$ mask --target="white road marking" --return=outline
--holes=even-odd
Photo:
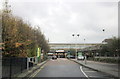
[[[97,72],[95,71],[83,71],[86,72]]]
[[[80,69],[85,76],[86,77],[89,79],[89,78],[83,70],[81,65],[80,68]]]
[[[91,77],[93,77],[96,78],[94,77],[98,78],[102,78],[102,76],[88,76]],[[104,79],[104,76],[103,77]]]
[[[88,76],[91,77],[101,77],[99,76]]]

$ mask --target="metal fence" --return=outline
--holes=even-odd
[[[3,57],[2,60],[2,78],[7,77],[12,77],[17,74],[22,73],[26,68],[27,70],[27,58],[23,58],[13,57]]]

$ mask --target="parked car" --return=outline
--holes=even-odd
[[[71,55],[67,55],[67,58],[70,58],[75,59],[75,56]]]
[[[78,55],[77,60],[84,60],[84,56],[79,56]]]
[[[57,56],[54,55],[53,57],[52,55],[52,59],[57,59]]]

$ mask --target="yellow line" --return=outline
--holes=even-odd
[[[37,71],[36,72],[32,77],[35,77],[35,75],[39,74],[37,73],[41,71],[41,69],[40,69]]]
[[[44,64],[40,69],[35,72],[36,73],[30,76],[31,77],[35,77],[38,73],[39,72],[44,68],[46,64]]]

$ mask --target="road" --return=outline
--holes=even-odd
[[[76,63],[67,59],[63,58],[59,58],[56,60],[51,60],[49,61],[34,73],[30,76],[34,78],[37,77],[55,77],[53,78],[58,77],[75,77],[80,79],[81,78],[89,79],[90,77],[94,77],[95,79],[96,77],[99,78],[105,79],[103,78],[108,79],[109,79],[111,78],[107,75],[100,72],[94,71],[90,69],[83,67]]]

